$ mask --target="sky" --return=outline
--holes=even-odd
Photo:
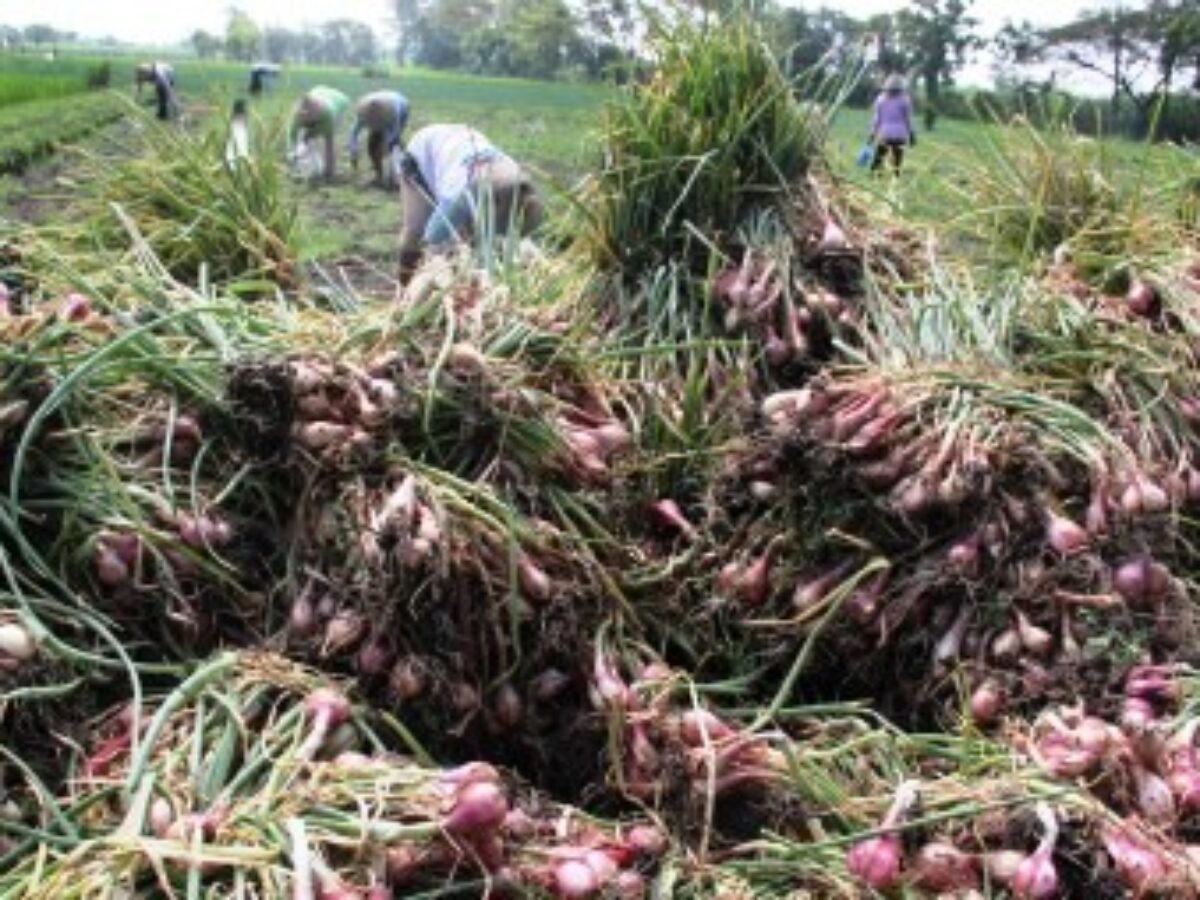
[[[110,35],[133,43],[177,43],[197,28],[221,33],[229,4],[220,0],[35,0],[0,0],[0,24],[25,25],[37,22],[95,37]],[[237,4],[261,24],[298,26],[334,18],[356,18],[382,30],[389,25],[390,0],[237,0]],[[1041,26],[1066,22],[1088,4],[1083,0],[976,0],[972,12],[982,21],[984,34],[992,33],[1008,19],[1028,19]],[[814,8],[824,4],[858,17],[901,8],[904,4],[895,0],[828,0],[823,4],[814,0],[791,0],[790,5]]]

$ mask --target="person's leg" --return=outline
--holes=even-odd
[[[329,126],[324,130],[325,152],[324,156],[325,162],[325,168],[324,175],[327,180],[332,180],[335,174],[334,141],[333,127]]]
[[[892,157],[893,171],[895,175],[899,175],[902,166],[904,151],[904,144],[901,142],[896,142],[892,144]]]
[[[432,213],[432,203],[418,185],[410,179],[401,177],[400,188],[402,208],[402,224],[400,238],[400,284],[407,284],[415,270],[421,255],[421,243]]]
[[[870,168],[870,171],[874,173],[881,169],[887,150],[887,146],[884,142],[880,141],[875,144],[873,156]]]
[[[163,120],[168,119],[168,113],[169,93],[166,87],[161,84],[156,84],[157,114],[158,119]]]
[[[382,184],[384,180],[383,176],[384,152],[385,140],[383,132],[371,130],[368,137],[368,152],[375,174],[375,184]]]

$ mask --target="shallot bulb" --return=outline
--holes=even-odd
[[[1153,316],[1157,305],[1157,295],[1154,287],[1140,278],[1134,278],[1131,283],[1125,298],[1130,311],[1136,315],[1143,317]]]
[[[1127,731],[1137,733],[1145,730],[1157,717],[1154,709],[1150,702],[1140,697],[1126,697],[1123,703],[1120,721],[1122,728]]]
[[[1132,766],[1132,772],[1136,787],[1136,796],[1138,808],[1149,823],[1166,827],[1174,823],[1177,817],[1174,799],[1166,782],[1158,775],[1135,762]]]
[[[769,545],[761,555],[750,562],[741,572],[735,586],[736,599],[748,605],[755,606],[763,604],[770,597],[770,569],[775,545]]]
[[[832,217],[826,217],[822,235],[818,244],[818,251],[823,254],[832,254],[846,251],[850,247],[849,242],[844,231]]]
[[[1101,839],[1107,851],[1112,858],[1118,874],[1124,884],[1140,896],[1161,886],[1168,873],[1166,864],[1160,856],[1136,842],[1126,830],[1116,826],[1108,825],[1101,831]]]
[[[882,834],[856,843],[847,853],[846,864],[851,875],[870,888],[878,890],[885,890],[895,886],[899,882],[902,859],[902,846],[899,834],[894,831]],[[915,781],[905,781],[898,787],[892,804],[880,824],[880,830],[890,830],[901,824],[917,801],[919,784]]]
[[[517,564],[517,573],[520,586],[524,594],[537,603],[547,603],[553,596],[553,586],[549,575],[527,555],[523,554],[519,557]]]
[[[651,504],[650,510],[656,521],[665,526],[678,532],[689,540],[694,540],[697,535],[696,529],[687,518],[677,502],[669,498],[663,498]]]
[[[1022,861],[1013,877],[1012,886],[1014,897],[1018,900],[1051,900],[1058,894],[1059,886],[1058,874],[1052,858],[1053,853],[1058,837],[1058,825],[1053,813],[1045,803],[1039,803],[1036,811],[1043,827],[1043,837],[1035,851]]]
[[[557,895],[566,898],[584,898],[592,896],[600,887],[600,882],[594,870],[581,860],[570,859],[560,862],[555,866],[553,876]]]
[[[970,710],[972,719],[979,725],[986,726],[995,722],[1003,710],[1004,704],[1004,694],[1000,685],[993,679],[988,678],[973,691],[970,700]]]
[[[1051,510],[1047,510],[1047,541],[1056,552],[1064,556],[1070,556],[1086,548],[1089,542],[1088,533],[1074,521]]]
[[[877,890],[885,890],[893,887],[899,882],[902,856],[901,838],[896,834],[887,834],[865,840],[854,845],[847,854],[846,865],[851,875],[870,888]]]
[[[0,655],[21,662],[30,660],[37,652],[37,643],[29,629],[22,625],[14,622],[0,623]]]
[[[920,888],[938,892],[957,891],[975,888],[979,881],[975,858],[951,844],[936,841],[924,845],[918,851],[912,863],[913,882]]]
[[[321,748],[332,731],[348,721],[350,716],[350,703],[343,694],[328,688],[319,688],[309,695],[305,704],[305,710],[312,720],[310,732],[296,754],[300,760],[311,760]]]
[[[1054,638],[1050,632],[1031,622],[1021,609],[1015,610],[1016,628],[1021,643],[1028,652],[1038,657],[1045,657],[1053,650]]]
[[[508,804],[500,788],[493,781],[471,781],[458,791],[452,809],[441,825],[448,833],[459,835],[477,835],[498,829],[504,822],[509,810]]]

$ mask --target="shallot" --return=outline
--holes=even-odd
[[[918,850],[912,862],[912,873],[913,883],[922,889],[939,892],[967,890],[976,887],[979,881],[975,858],[951,844],[935,841],[924,845]]]
[[[498,829],[504,822],[509,810],[508,804],[500,788],[493,781],[473,781],[460,788],[455,797],[454,805],[441,825],[448,833],[459,835],[477,835]]]
[[[305,704],[305,710],[311,719],[311,729],[296,754],[300,760],[311,760],[321,748],[332,731],[348,721],[350,717],[350,703],[343,694],[328,688],[318,688],[309,695]]]
[[[886,833],[858,842],[848,851],[846,863],[851,875],[870,888],[878,890],[890,889],[899,882],[902,857],[902,845],[899,833],[894,830],[906,817],[918,800],[918,782],[906,781],[901,784],[897,790],[892,804],[880,824],[879,829]]]
[[[1004,693],[999,684],[993,679],[987,679],[974,690],[970,698],[970,710],[972,718],[977,724],[985,726],[994,723],[1004,708]]]
[[[1047,539],[1052,548],[1061,555],[1070,556],[1086,548],[1089,542],[1089,537],[1087,532],[1072,520],[1053,511],[1047,510]]]
[[[1037,809],[1038,816],[1043,828],[1043,837],[1034,852],[1024,859],[1017,868],[1012,881],[1013,894],[1016,900],[1050,900],[1058,894],[1059,886],[1059,878],[1052,856],[1058,837],[1058,825],[1053,813],[1045,803],[1039,803]]]
[[[13,622],[0,623],[0,655],[22,662],[30,660],[37,652],[37,643],[29,629],[20,624]]]
[[[1165,862],[1158,854],[1136,842],[1125,829],[1107,824],[1101,832],[1101,839],[1107,851],[1112,858],[1118,874],[1125,885],[1133,890],[1140,896],[1161,886],[1168,873]]]

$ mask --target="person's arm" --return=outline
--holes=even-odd
[[[398,97],[396,101],[395,117],[393,126],[387,134],[385,150],[390,152],[399,142],[406,126],[409,113],[408,102],[402,97]]]

